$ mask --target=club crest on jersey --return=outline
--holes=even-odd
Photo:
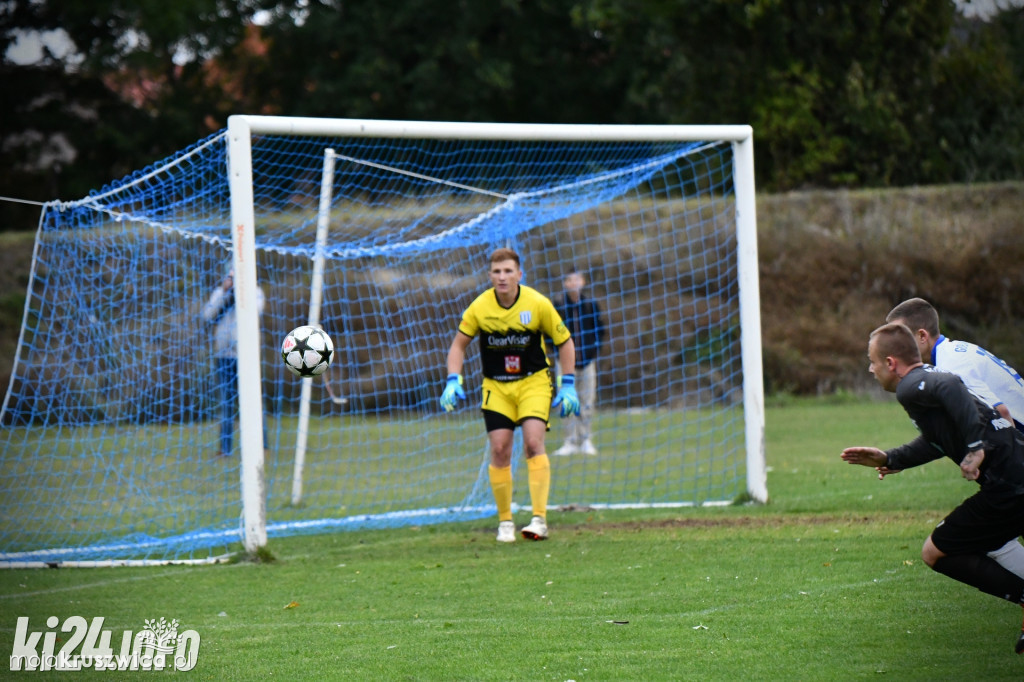
[[[532,319],[532,315],[531,311],[521,311],[519,314],[519,319],[522,325],[529,325]]]
[[[521,356],[505,356],[505,371],[509,374],[517,374],[521,372]]]

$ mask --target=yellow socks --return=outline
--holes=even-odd
[[[546,518],[546,509],[550,486],[550,462],[546,453],[527,459],[528,475],[528,481],[533,515]],[[499,521],[512,521],[513,481],[511,467],[497,467],[489,465],[489,479],[498,512]]]
[[[512,515],[513,481],[512,477],[511,466],[499,468],[490,464],[489,469],[489,477],[498,512],[499,521],[512,521]],[[532,475],[531,477],[531,490],[532,488]]]
[[[550,486],[550,463],[547,454],[541,454],[527,459],[528,473],[528,481],[530,492],[533,515],[546,518],[546,509]]]

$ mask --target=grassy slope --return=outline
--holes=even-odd
[[[758,197],[760,275],[766,383],[769,391],[824,395],[840,389],[858,389],[870,382],[863,363],[863,339],[894,304],[910,296],[925,296],[939,307],[946,334],[979,342],[1017,368],[1024,366],[1024,299],[1014,293],[1024,290],[1024,240],[1024,212],[1020,211],[1024,183],[988,185],[829,192],[815,191]],[[23,309],[35,232],[0,233],[0,385],[6,387]]]
[[[759,197],[758,210],[760,275],[766,381],[771,391],[786,390],[798,393],[829,393],[839,388],[855,388],[871,381],[864,368],[864,338],[896,303],[916,295],[930,300],[940,312],[943,331],[951,337],[976,341],[1018,368],[1024,366],[1024,301],[1014,293],[1024,289],[1024,240],[1024,214],[1021,210],[1024,187],[1020,182],[987,185],[828,192],[816,191]]]
[[[0,232],[0,390],[7,391],[12,363],[22,319],[34,245],[35,232]]]

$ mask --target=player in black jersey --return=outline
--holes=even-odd
[[[891,323],[872,331],[869,342],[869,370],[885,390],[895,392],[898,400],[921,434],[909,443],[885,451],[872,447],[849,447],[840,456],[848,463],[874,467],[880,477],[945,457],[959,465],[963,478],[977,482],[980,489],[946,516],[923,543],[922,560],[934,570],[990,594],[1024,606],[1024,579],[1005,569],[986,554],[1024,533],[1024,440],[1012,423],[968,390],[958,376],[922,363],[919,349],[911,331],[903,324]],[[1024,653],[1024,627],[1015,646],[1016,653]]]

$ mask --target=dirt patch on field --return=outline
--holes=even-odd
[[[881,523],[928,523],[949,513],[935,510],[919,510],[873,514],[853,513],[819,514],[779,514],[775,513],[734,515],[710,516],[693,517],[677,516],[657,518],[626,520],[616,520],[612,518],[602,518],[603,511],[578,505],[564,506],[555,511],[587,515],[586,520],[580,520],[580,516],[571,516],[555,521],[553,528],[559,532],[590,533],[598,535],[608,532],[642,532],[654,530],[690,529],[694,530],[724,528],[749,529],[767,528],[875,525]],[[479,530],[493,534],[493,528],[488,526]]]

